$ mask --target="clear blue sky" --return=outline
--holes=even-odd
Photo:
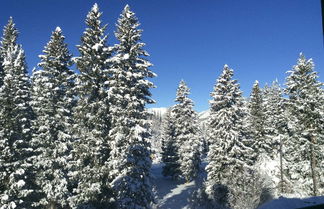
[[[80,41],[80,37],[85,27],[84,23],[85,15],[96,1],[103,13],[103,22],[108,24],[109,44],[116,43],[113,34],[118,16],[125,5],[129,4],[138,17],[144,30],[142,39],[147,44],[146,49],[151,55],[150,60],[155,66],[151,69],[159,75],[153,80],[157,87],[152,91],[153,97],[157,102],[153,107],[164,107],[174,104],[175,93],[179,80],[184,79],[191,89],[191,97],[196,105],[196,110],[201,111],[207,109],[211,90],[225,63],[234,69],[235,77],[240,83],[245,96],[249,95],[252,84],[255,80],[259,80],[261,84],[270,83],[277,77],[282,84],[287,72],[296,62],[299,52],[303,51],[306,57],[313,57],[321,81],[324,81],[324,60],[320,0],[156,0],[10,0],[0,0],[0,24],[1,28],[7,23],[8,17],[12,15],[20,32],[19,40],[26,52],[28,65],[30,70],[37,64],[39,54],[48,40],[52,30],[58,25],[62,28],[72,53],[77,57],[78,53],[75,47]]]

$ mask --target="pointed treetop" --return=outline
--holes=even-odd
[[[313,59],[311,58],[307,60],[304,54],[301,52],[299,55],[298,61],[297,65],[311,65],[314,69],[314,66]]]
[[[251,94],[251,98],[257,97],[261,97],[261,93],[260,95],[261,90],[259,86],[259,84],[258,80],[256,80],[253,85]]]
[[[124,8],[124,11],[129,10],[130,10],[130,7],[127,3]]]
[[[181,79],[179,85],[180,86],[186,86],[186,84],[184,80],[185,79]]]
[[[176,97],[175,101],[180,102],[180,103],[184,101],[188,96],[190,94],[190,90],[186,84],[184,80],[181,80],[178,87],[176,95]]]
[[[122,12],[121,16],[124,16],[128,19],[135,18],[137,20],[135,16],[134,18],[135,14],[135,13],[130,10],[130,6],[127,4],[124,8]]]
[[[58,25],[55,30],[55,32],[57,32],[61,33],[62,31],[60,27]]]
[[[10,16],[7,24],[14,24],[13,18],[14,17]]]
[[[309,72],[313,71],[314,67],[314,64],[312,58],[311,58],[307,60],[305,56],[303,55],[305,54],[300,53],[297,63],[297,65],[293,66],[294,70],[299,71],[304,71],[305,69],[305,72]]]
[[[259,88],[259,81],[257,80],[256,79],[253,85],[254,88],[257,88],[255,87]]]
[[[86,24],[91,27],[99,27],[101,23],[100,18],[102,14],[102,12],[99,12],[99,8],[97,4],[96,3],[92,6],[91,10],[88,13],[86,19]]]
[[[18,33],[19,33],[15,26],[15,24],[12,17],[10,17],[6,26],[4,27],[3,32],[3,36],[1,42],[2,48],[5,52],[8,48],[12,47],[17,44],[16,41],[17,41]]]
[[[223,69],[222,72],[221,77],[229,79],[231,79],[231,78],[233,75],[233,70],[226,64],[225,64]]]
[[[299,54],[299,60],[306,60],[306,59],[305,55],[301,52]]]
[[[231,69],[230,69],[229,65],[225,64],[223,68],[223,71],[229,70],[233,70]]]
[[[99,7],[97,3],[95,3],[92,7],[91,11],[96,12],[96,14],[99,10]]]

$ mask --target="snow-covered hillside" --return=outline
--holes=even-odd
[[[163,119],[163,118],[166,113],[168,109],[167,107],[160,107],[156,108],[148,108],[148,112],[152,113],[153,114],[155,118],[159,118]],[[198,113],[198,118],[200,122],[206,122],[209,117],[210,113],[210,110],[206,110]]]
[[[198,112],[198,116],[200,123],[204,123],[207,122],[208,119],[210,115],[210,110],[206,110],[204,111],[203,111],[199,113]]]

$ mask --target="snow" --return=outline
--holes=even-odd
[[[123,59],[126,59],[124,60],[129,59],[130,56],[127,52],[125,55],[124,53]]]
[[[278,199],[276,199],[267,203],[266,203],[258,208],[259,209],[294,209],[311,206],[322,204],[324,204],[324,196],[319,196],[317,197],[311,197],[302,199],[294,198],[287,198],[281,197]],[[321,207],[324,208],[324,205]]]
[[[17,183],[18,188],[22,188],[25,184],[25,181],[23,180],[19,180]]]
[[[148,108],[147,111],[155,116],[160,119],[163,119],[168,109],[169,108],[163,107],[159,107],[157,108]]]
[[[100,12],[99,11],[99,8],[97,3],[95,3],[92,8],[92,11],[96,13]]]
[[[210,110],[206,110],[204,111],[203,111],[199,113],[198,112],[198,117],[200,122],[207,122],[208,118],[209,120],[210,114]]]
[[[197,184],[193,181],[187,183],[183,181],[178,180],[174,180],[168,177],[164,177],[161,173],[163,164],[161,163],[154,163],[152,167],[151,173],[154,179],[153,182],[156,188],[156,203],[153,207],[153,209],[186,209],[190,208],[190,201],[192,193],[198,188]],[[277,199],[268,202],[260,206],[258,209],[296,209],[304,207],[317,205],[324,204],[324,196],[320,196],[318,197],[311,197],[302,199],[296,198],[290,198],[280,197]],[[202,172],[197,182],[200,182],[205,177],[205,173]],[[268,166],[269,167],[275,166],[273,162],[270,162]]]
[[[156,108],[148,108],[148,112],[151,113],[155,114],[153,115],[161,116],[163,118],[166,113],[168,109],[167,107],[158,107]],[[200,122],[202,122],[207,121],[210,115],[210,110],[206,110],[198,113],[198,118]]]
[[[17,169],[15,173],[19,175],[21,175],[25,173],[24,169],[18,169],[18,171]]]
[[[61,28],[58,26],[57,26],[55,30],[55,32],[62,32]]]
[[[6,193],[5,195],[3,195],[1,199],[4,201],[6,201],[10,198],[9,197]]]
[[[156,196],[157,202],[153,208],[156,209],[179,209],[183,208],[184,209],[189,207],[189,202],[191,194],[197,189],[194,181],[187,183],[183,181],[178,180],[174,180],[169,177],[164,177],[162,174],[162,169],[163,163],[152,164],[152,173],[154,180],[155,186],[157,190],[157,198]]]
[[[13,202],[11,202],[10,205],[11,206],[8,208],[12,208],[13,209],[17,207],[15,203]]]
[[[98,49],[100,49],[104,46],[100,43],[95,43],[92,47],[93,50],[98,51],[100,50]]]

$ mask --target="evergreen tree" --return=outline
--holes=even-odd
[[[287,149],[289,149],[289,167],[291,178],[294,183],[295,188],[295,192],[304,195],[311,195],[315,196],[319,194],[319,185],[323,184],[320,177],[323,168],[321,168],[321,159],[323,159],[323,129],[323,100],[324,102],[322,83],[318,81],[318,76],[314,69],[314,65],[311,59],[307,60],[304,55],[300,54],[298,61],[291,71],[288,71],[289,74],[286,80],[286,86],[285,93],[289,96],[288,105],[290,114],[289,117],[289,127],[292,133],[292,136],[289,140]]]
[[[36,198],[34,190],[35,189],[31,159],[33,152],[31,145],[31,122],[33,115],[30,105],[30,84],[25,61],[25,55],[20,45],[16,43],[18,32],[11,17],[4,29],[4,34],[1,43],[1,51],[4,56],[3,67],[5,74],[3,84],[0,90],[0,149],[1,153],[0,158],[0,202],[3,208],[31,208]]]
[[[149,139],[150,135],[148,116],[145,105],[155,102],[150,98],[151,94],[149,89],[155,86],[146,78],[151,78],[156,75],[148,69],[152,65],[145,58],[149,54],[142,48],[145,44],[141,42],[141,36],[142,30],[138,29],[139,22],[127,4],[118,20],[116,36],[119,42],[115,47],[116,53],[112,60],[111,75],[109,85],[109,94],[111,109],[112,127],[109,135],[113,142],[110,163],[112,170],[110,174],[111,182],[119,208],[149,208],[153,198],[150,173],[151,164]]]
[[[4,27],[3,34],[1,42],[1,53],[5,56],[7,55],[7,51],[14,46],[18,45],[17,44],[17,40],[19,32],[18,31],[15,26],[15,24],[12,17],[10,17],[8,22],[6,26]]]
[[[274,81],[271,86],[266,86],[264,89],[264,112],[266,116],[265,122],[266,132],[265,136],[267,141],[273,144],[273,153],[270,157],[273,159],[278,160],[278,156],[280,165],[279,170],[279,176],[274,176],[274,178],[279,178],[280,180],[277,186],[277,195],[281,194],[288,193],[291,186],[289,180],[287,176],[287,165],[285,153],[285,149],[288,138],[289,140],[288,121],[287,110],[286,105],[287,101],[283,96],[283,92],[280,86],[277,81]]]
[[[37,168],[36,180],[43,194],[43,197],[38,204],[52,208],[56,208],[57,206],[66,207],[68,204],[68,198],[70,195],[68,188],[69,179],[67,175],[69,166],[71,145],[73,136],[71,132],[72,122],[72,110],[73,96],[71,90],[74,83],[74,73],[68,68],[72,65],[71,56],[64,41],[65,37],[62,34],[61,29],[57,27],[53,33],[48,43],[43,51],[44,54],[39,56],[42,61],[37,65],[42,69],[34,72],[33,77],[32,106],[37,118],[33,125],[34,129],[33,142],[37,154],[35,157],[35,164]]]
[[[258,81],[256,81],[253,86],[252,91],[250,96],[250,100],[248,104],[248,132],[249,136],[252,141],[252,147],[254,151],[254,161],[255,161],[259,158],[261,154],[263,154],[268,155],[266,156],[272,155],[272,146],[271,141],[269,142],[265,136],[266,129],[265,125],[265,121],[266,117],[265,112],[263,93],[259,85]]]
[[[170,177],[175,178],[180,174],[179,167],[180,167],[179,162],[179,154],[178,150],[179,148],[176,140],[174,118],[172,114],[172,108],[174,107],[172,107],[168,109],[168,110],[163,121],[162,142],[162,161],[164,164],[163,168],[162,173],[165,176],[172,176]]]
[[[81,56],[75,58],[75,62],[80,73],[76,79],[75,90],[78,100],[74,112],[74,118],[76,123],[74,129],[78,138],[74,144],[74,150],[75,172],[71,172],[72,178],[76,180],[73,198],[71,199],[74,205],[79,205],[79,207],[106,207],[110,200],[111,194],[107,181],[108,173],[108,159],[110,154],[110,148],[108,135],[110,127],[108,96],[108,76],[109,62],[107,62],[111,55],[111,49],[106,45],[107,36],[105,35],[106,25],[102,26],[101,19],[101,14],[96,3],[86,17],[86,23],[87,27],[81,39],[81,45],[77,46]]]
[[[4,78],[4,74],[3,63],[3,56],[1,52],[0,54],[0,89],[2,87]]]
[[[15,27],[12,17],[10,17],[10,18],[7,25],[4,28],[3,32],[3,36],[1,40],[0,49],[0,89],[4,82],[4,81],[5,71],[4,73],[4,68],[3,63],[4,65],[4,59],[7,54],[8,48],[9,48],[16,45],[18,35],[18,31]]]
[[[197,115],[193,108],[193,101],[187,96],[191,93],[184,81],[181,81],[177,90],[177,96],[175,101],[178,102],[172,110],[174,122],[175,130],[175,137],[177,145],[178,152],[179,158],[178,163],[180,166],[179,168],[181,176],[188,182],[196,177],[198,173],[200,164],[199,141],[198,136]]]
[[[211,113],[209,121],[209,142],[208,163],[206,168],[207,174],[206,189],[206,193],[211,200],[225,206],[229,204],[228,198],[229,193],[234,193],[247,191],[244,188],[247,182],[246,171],[249,167],[248,156],[250,153],[250,149],[242,142],[242,119],[243,113],[242,109],[243,103],[242,94],[239,88],[237,81],[232,79],[234,71],[225,65],[222,73],[218,79],[213,91],[211,94],[212,100],[210,100],[210,109]],[[238,186],[240,191],[234,191]]]

